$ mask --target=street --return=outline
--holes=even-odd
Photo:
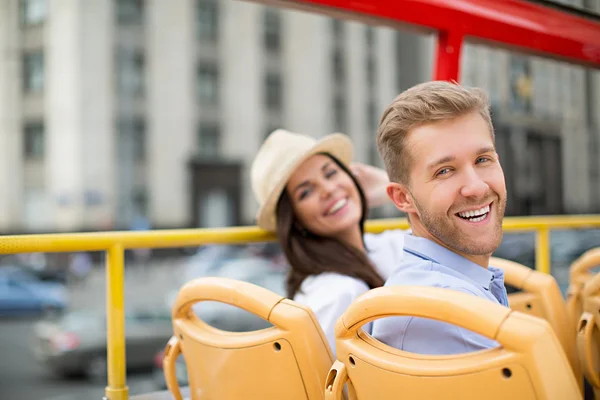
[[[82,378],[67,379],[55,376],[36,361],[31,349],[35,319],[11,319],[0,319],[0,400],[76,400],[101,399],[104,394],[105,383],[94,384]],[[168,292],[177,288],[178,267],[181,263],[177,259],[150,264],[145,270],[132,268],[126,270],[125,279],[126,307],[149,306],[165,307],[164,298]],[[71,288],[71,309],[96,309],[103,310],[105,306],[105,284],[104,269],[98,266],[94,268],[85,281]],[[151,379],[152,375],[148,372],[128,373],[127,380],[130,395],[158,390]]]

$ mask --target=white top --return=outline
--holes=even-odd
[[[301,285],[293,300],[299,303],[310,307],[315,314],[326,336],[335,356],[335,344],[334,327],[337,320],[357,297],[370,289],[362,280],[337,273],[326,272],[318,275],[314,275],[306,278]],[[364,240],[368,255],[370,259],[383,279],[387,280],[394,270],[400,265],[404,255],[404,239],[405,231],[399,229],[386,231],[380,234],[364,234]],[[366,324],[363,329],[370,333],[371,324]]]

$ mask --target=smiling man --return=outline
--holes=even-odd
[[[490,256],[501,243],[503,219],[507,197],[504,176],[495,148],[494,135],[487,97],[481,90],[465,88],[448,82],[436,81],[418,85],[400,94],[383,114],[378,131],[377,144],[391,182],[387,188],[387,194],[397,207],[408,215],[412,231],[405,239],[405,263],[387,280],[386,285],[410,285],[440,287],[463,292],[508,306],[503,272],[488,265]],[[374,321],[373,336],[385,343],[406,351],[423,354],[452,354],[463,353],[498,346],[496,342],[454,325],[416,317],[393,317]]]

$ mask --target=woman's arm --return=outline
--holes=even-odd
[[[384,205],[389,199],[386,192],[386,187],[389,182],[389,178],[385,170],[361,163],[352,163],[350,168],[359,183],[364,190],[367,201],[370,208],[378,207]]]

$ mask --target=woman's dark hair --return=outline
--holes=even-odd
[[[333,272],[363,280],[372,289],[383,285],[384,280],[377,272],[365,253],[359,249],[336,239],[317,235],[301,227],[297,221],[289,194],[284,190],[279,198],[276,210],[277,216],[277,233],[280,244],[291,266],[286,283],[287,294],[290,299],[297,293],[302,283],[308,276],[315,275],[325,272]],[[364,232],[364,222],[367,218],[368,208],[367,202],[362,188],[348,168],[333,156],[324,153],[330,158],[346,173],[351,177],[360,195],[362,206],[362,215],[359,223],[362,235]]]

